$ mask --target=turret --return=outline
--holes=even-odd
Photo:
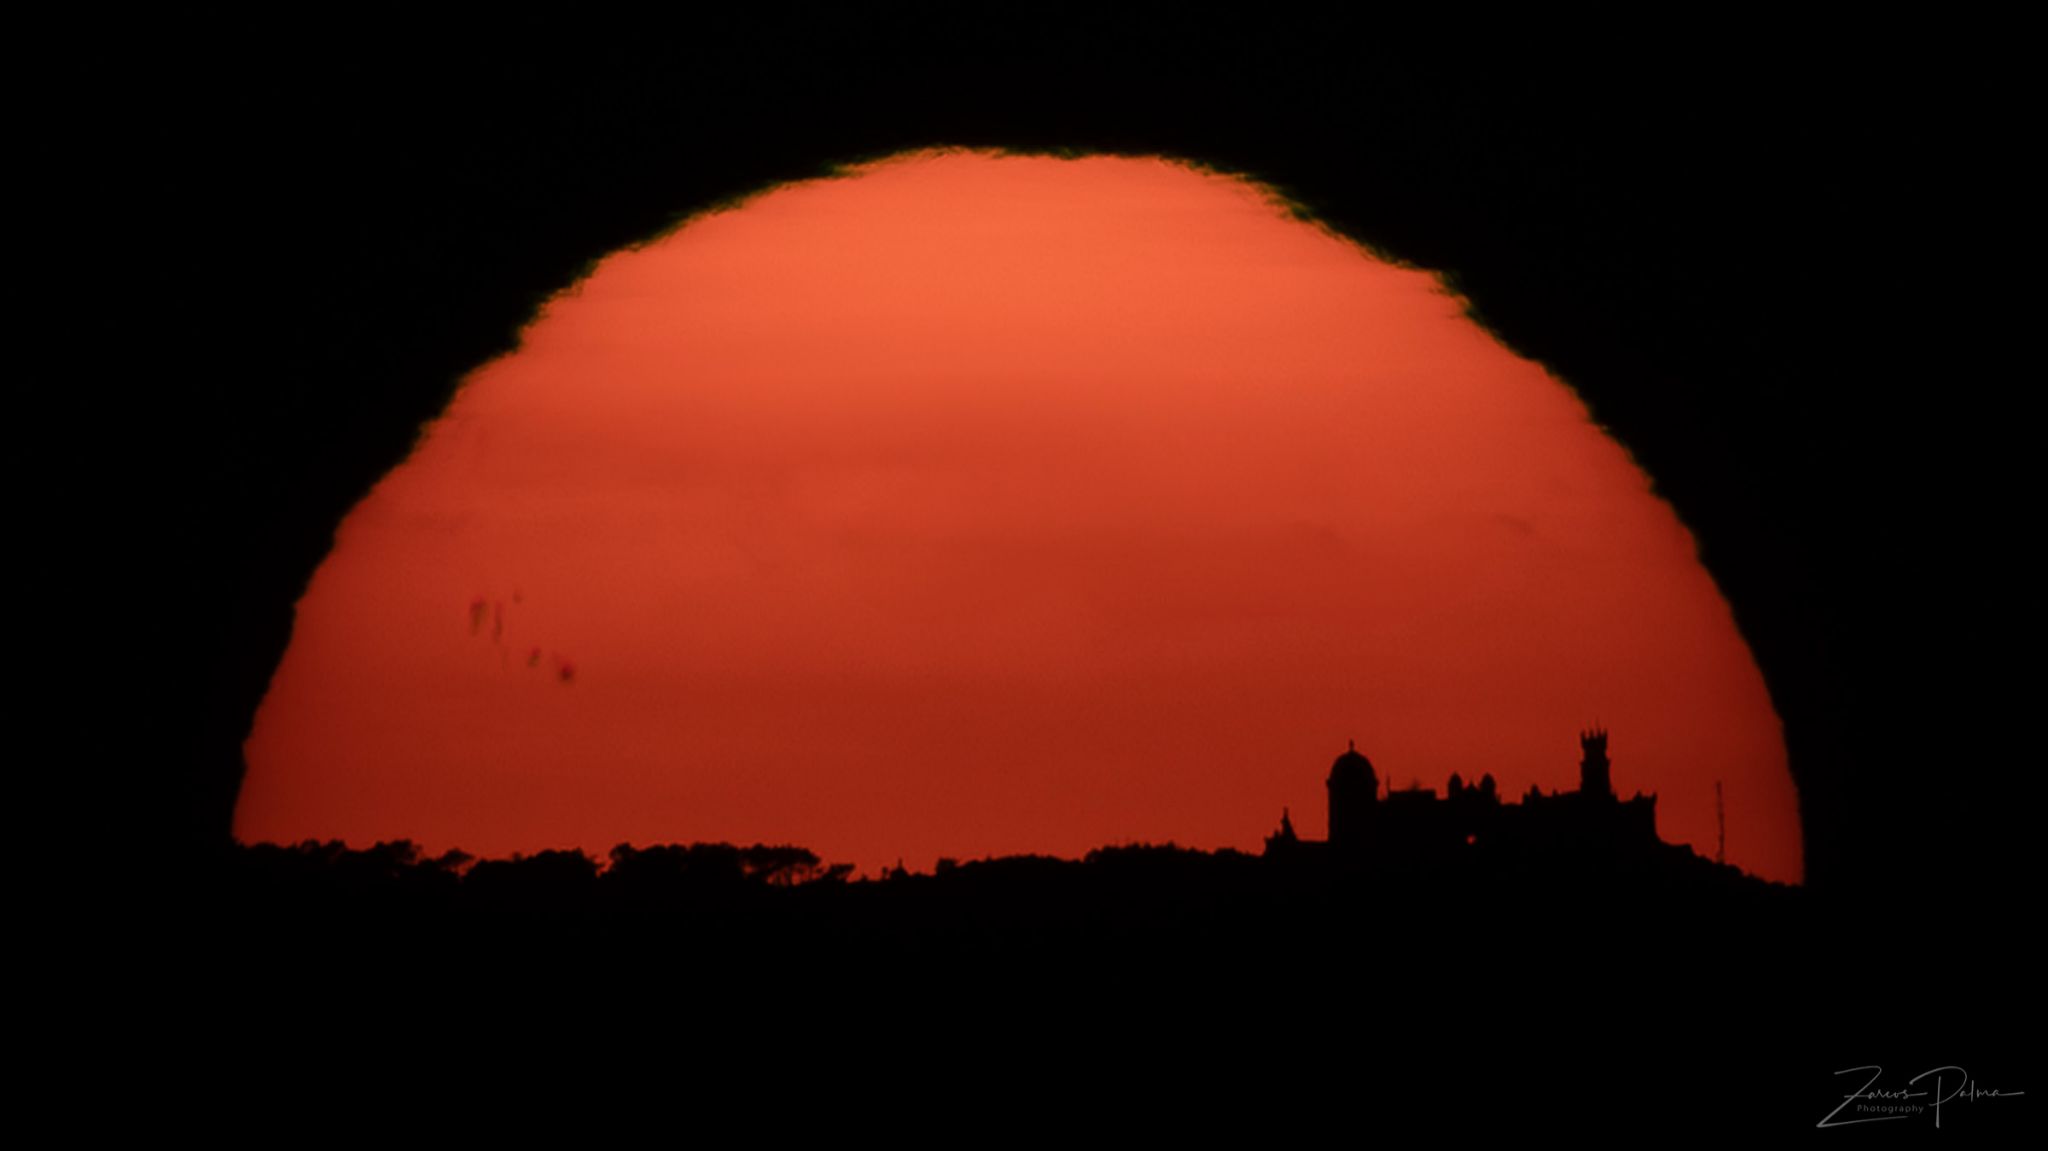
[[[1579,791],[1583,795],[1609,800],[1615,799],[1611,781],[1611,766],[1607,754],[1608,736],[1606,730],[1597,727],[1581,732],[1580,739],[1582,750],[1581,774]]]

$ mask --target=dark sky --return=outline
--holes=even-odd
[[[159,834],[190,845],[226,834],[249,721],[287,637],[291,608],[342,515],[408,448],[462,373],[505,348],[535,304],[597,257],[704,205],[835,162],[938,142],[1163,152],[1213,161],[1267,180],[1364,243],[1445,274],[1505,342],[1568,378],[1692,529],[1767,677],[1801,789],[1809,880],[1867,892],[2001,888],[2023,838],[1995,792],[2018,734],[2008,679],[1985,666],[1993,636],[2009,635],[2017,427],[1997,403],[2016,377],[1992,313],[2011,283],[2010,74],[1930,36],[1862,49],[1693,36],[1629,57],[1602,50],[1472,50],[1362,25],[1179,27],[1105,16],[1064,23],[1022,11],[1013,16],[747,21],[742,17],[586,39],[557,27],[275,29],[262,52],[231,50],[227,29],[182,25],[107,73],[118,122],[107,218],[145,202],[172,247],[143,267],[138,291],[167,306],[191,391],[170,394],[147,460],[153,499],[133,517],[160,539],[179,613],[144,613],[150,642],[195,669],[149,694],[166,768],[142,773]]]

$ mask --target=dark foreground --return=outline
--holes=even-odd
[[[1880,1067],[1870,1091],[1932,1091],[1907,1079],[1946,1064],[1942,1132],[2015,1133],[2031,1122],[2034,1096],[1984,1097],[1982,1090],[2027,1091],[2037,995],[2021,975],[2015,929],[1961,895],[1951,908],[1854,906],[1755,881],[1671,847],[1631,859],[1492,857],[1421,870],[1385,860],[1273,859],[1163,847],[1106,848],[1079,862],[1015,857],[856,882],[798,850],[704,846],[616,852],[608,867],[560,852],[514,861],[423,860],[406,848],[309,847],[224,849],[196,872],[155,875],[157,916],[137,928],[122,966],[142,1005],[163,1091],[180,1099],[201,1079],[268,1114],[366,1116],[490,1097],[489,1123],[529,1106],[614,1117],[645,1107],[789,1136],[880,1124],[979,1143],[1030,1128],[1054,1137],[1195,1135],[1268,1139],[1561,1131],[1645,1135],[1813,1131],[1839,1105]],[[1932,1111],[1830,1132],[1855,1139],[1927,1137]],[[192,1056],[193,1035],[209,1036],[211,1056]]]

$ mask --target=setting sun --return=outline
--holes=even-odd
[[[406,839],[485,854],[704,840],[800,844],[864,868],[1016,853],[1072,855],[1118,841],[1255,849],[1283,810],[1319,829],[1325,770],[1352,738],[1394,788],[1494,775],[1504,795],[1575,786],[1580,727],[1610,730],[1615,790],[1657,794],[1657,831],[1712,857],[1724,789],[1727,861],[1771,880],[1801,878],[1799,815],[1778,721],[1758,670],[1683,524],[1565,385],[1499,345],[1429,273],[1390,265],[1299,216],[1254,183],[1156,158],[1059,159],[951,152],[910,155],[770,191],[609,258],[541,310],[514,353],[476,369],[412,453],[353,509],[298,606],[294,633],[252,729],[234,832],[241,840]]]

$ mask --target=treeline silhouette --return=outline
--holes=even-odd
[[[686,938],[744,928],[746,939],[891,952],[1011,953],[1017,950],[1110,947],[1160,951],[1191,944],[1249,951],[1314,940],[1336,945],[1399,928],[1452,948],[1498,932],[1567,926],[1603,938],[1622,928],[1635,935],[1717,921],[1729,930],[1757,931],[1794,913],[1803,895],[1663,843],[1469,851],[1447,861],[1373,855],[1292,857],[1147,844],[1104,846],[1077,860],[1035,855],[940,861],[929,874],[892,866],[869,878],[796,845],[705,843],[615,847],[602,859],[579,850],[552,850],[484,860],[455,849],[433,856],[407,840],[354,849],[336,840],[295,845],[236,845],[223,853],[213,895],[227,920],[320,929],[518,929],[561,925],[630,931],[638,943],[662,935]]]
[[[236,848],[229,876],[243,898],[257,902],[279,900],[300,911],[311,905],[385,904],[392,908],[466,900],[500,909],[561,910],[602,901],[617,907],[647,906],[662,901],[705,897],[758,886],[785,887],[807,882],[843,882],[854,870],[850,864],[823,865],[816,854],[801,847],[760,845],[741,847],[723,843],[614,848],[604,863],[579,850],[548,850],[501,859],[481,859],[456,848],[431,857],[410,840],[389,841],[354,850],[341,841],[306,841],[294,845],[258,844]]]

